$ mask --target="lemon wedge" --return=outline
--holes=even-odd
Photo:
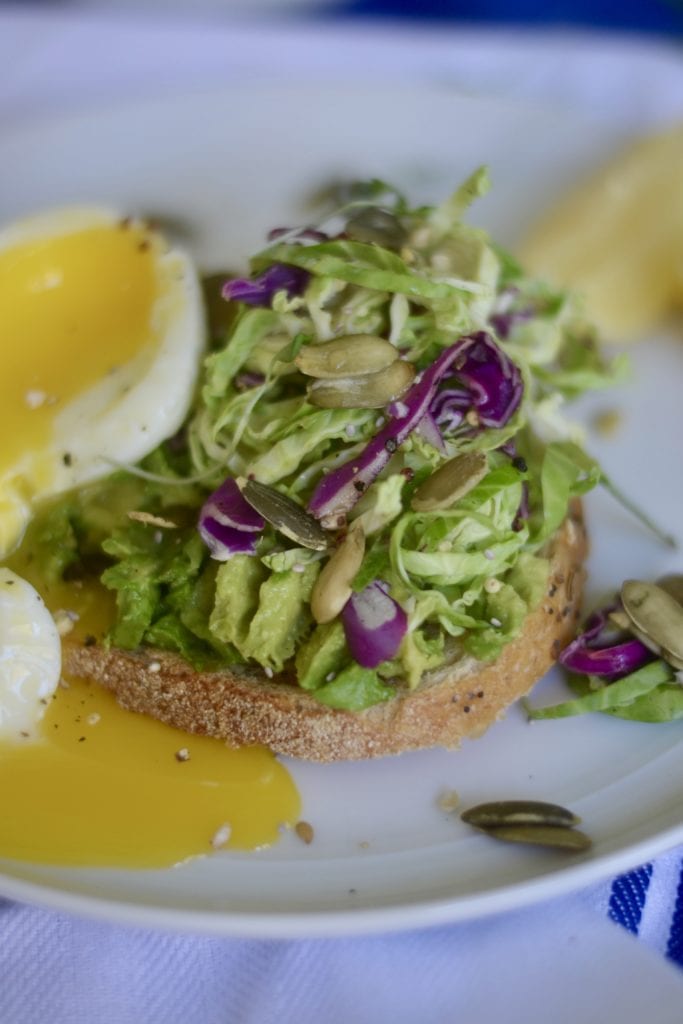
[[[683,123],[666,131],[634,142],[576,187],[533,227],[518,253],[527,270],[557,285],[574,289],[583,295],[588,315],[596,322],[606,340],[632,340],[641,337],[671,314],[676,307],[683,308]]]
[[[0,735],[12,739],[32,734],[47,708],[50,698],[58,686],[61,670],[61,649],[59,632],[51,615],[37,591],[26,581],[7,568],[0,568]]]

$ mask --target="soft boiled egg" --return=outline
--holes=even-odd
[[[0,321],[4,327],[0,386],[0,562],[10,555],[11,566],[0,567],[0,773],[3,779],[3,812],[0,818],[0,857],[68,866],[162,867],[224,848],[251,849],[272,843],[297,820],[301,802],[286,768],[264,747],[229,749],[217,739],[189,735],[119,707],[112,694],[88,680],[61,677],[60,632],[79,644],[103,638],[111,625],[113,597],[95,580],[46,580],[31,550],[31,530],[24,532],[35,504],[109,473],[113,463],[135,463],[181,426],[191,402],[204,341],[204,316],[199,280],[190,259],[143,223],[103,209],[78,207],[43,214],[0,230]]]
[[[205,337],[204,316],[199,279],[191,260],[145,223],[104,208],[78,206],[41,213],[0,230],[0,316],[3,326],[3,364],[0,384],[0,559],[18,543],[35,503],[100,477],[112,471],[112,462],[134,463],[179,428],[190,405]]]

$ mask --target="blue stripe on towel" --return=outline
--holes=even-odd
[[[683,858],[682,860],[677,890],[666,952],[667,957],[683,968]]]
[[[637,934],[648,889],[653,870],[652,864],[647,864],[639,868],[616,878],[612,884],[609,903],[609,917],[633,933]],[[681,897],[681,913],[683,916],[683,897]],[[681,891],[679,886],[679,897]]]

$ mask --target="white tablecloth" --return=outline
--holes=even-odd
[[[621,1024],[678,1024],[683,1018],[683,974],[673,961],[683,961],[683,915],[682,850],[662,856],[637,874],[542,905],[465,924],[388,936],[286,941],[224,939],[136,930],[0,901],[0,1021],[4,1024],[82,1024],[218,1024],[224,1022],[298,1022],[467,1022]],[[61,13],[42,8],[0,7],[0,129],[31,117],[95,105],[111,99],[228,82],[287,76],[340,81],[362,72],[365,79],[450,81],[469,91],[534,97],[580,108],[589,116],[611,117],[639,130],[683,116],[683,65],[680,51],[674,44],[567,34],[560,37],[506,32],[392,30],[387,26],[358,30],[347,24],[331,28],[300,23],[255,25],[218,18],[214,3],[204,24],[188,13],[179,21],[70,10]]]

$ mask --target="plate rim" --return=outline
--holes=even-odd
[[[264,939],[294,939],[365,936],[437,927],[491,917],[563,896],[631,870],[683,843],[683,821],[629,847],[548,874],[453,898],[421,898],[417,903],[397,903],[384,907],[350,907],[344,910],[266,911],[187,910],[92,896],[0,873],[0,897],[84,918],[120,925],[149,928],[162,931],[221,937]]]

